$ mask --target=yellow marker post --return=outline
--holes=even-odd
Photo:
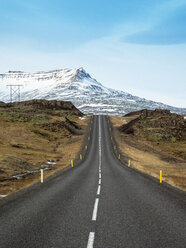
[[[43,173],[43,169],[39,170],[41,171],[41,182],[42,184],[44,180]]]
[[[71,166],[73,169],[74,164],[73,166],[73,160],[71,160]]]
[[[160,183],[162,183],[162,170],[160,170]]]
[[[130,167],[131,163],[130,158],[128,161],[128,167]]]
[[[80,154],[80,160],[82,160],[82,154]]]
[[[118,158],[120,161],[120,155],[119,153]]]
[[[116,150],[116,146],[114,146],[114,150]]]

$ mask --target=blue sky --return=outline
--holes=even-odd
[[[0,12],[0,72],[4,72],[10,70],[18,70],[31,71],[48,70],[60,68],[72,68],[83,67],[94,77],[106,86],[125,91],[145,98],[163,102],[175,106],[186,107],[186,0],[119,0],[115,1],[111,0],[78,0],[70,0],[66,1],[60,0],[0,0],[1,11]]]

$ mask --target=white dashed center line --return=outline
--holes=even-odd
[[[101,128],[100,115],[99,118],[99,169],[101,169]]]
[[[87,248],[93,248],[94,241],[95,235],[95,233],[94,232],[90,232],[89,235],[88,241]]]
[[[100,185],[98,186],[97,195],[100,195],[101,186]]]
[[[99,179],[97,192],[97,196],[101,195],[100,194],[101,188],[101,151],[102,153],[101,148],[101,126],[100,115],[99,117]],[[92,217],[92,221],[96,221],[97,217],[98,210],[99,198],[96,198],[95,200],[93,212]],[[95,232],[90,232],[89,235],[88,241],[87,248],[93,248],[95,236]]]
[[[96,198],[93,211],[92,220],[92,221],[96,221],[97,217],[97,213],[98,209],[99,198]]]

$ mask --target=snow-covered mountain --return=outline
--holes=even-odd
[[[78,69],[64,69],[45,72],[39,72],[31,74],[19,71],[9,71],[8,73],[0,74],[0,101],[9,102],[10,100],[10,90],[7,85],[21,85],[21,100],[42,99],[46,99],[50,100],[54,99],[59,100],[65,100],[72,101],[76,107],[80,109],[83,113],[105,114],[122,115],[127,113],[133,111],[145,108],[149,109],[162,108],[168,109],[174,112],[186,114],[186,109],[172,107],[161,103],[148,100],[120,91],[105,87],[100,83],[91,77],[82,67]],[[16,97],[12,100],[17,101]],[[14,87],[15,91],[18,88]]]

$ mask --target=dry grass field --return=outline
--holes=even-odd
[[[81,117],[81,113],[73,110],[53,109],[50,107],[40,108],[37,104],[37,106],[30,104],[20,106],[18,105],[5,108],[0,107],[0,196],[7,195],[22,188],[27,186],[40,179],[40,173],[38,172],[29,174],[28,172],[32,172],[41,168],[51,168],[48,170],[44,171],[44,176],[47,177],[57,171],[62,169],[69,165],[71,160],[76,158],[83,144],[84,137],[90,117]]]
[[[152,126],[148,127],[145,123],[152,120],[150,117],[149,120],[145,120],[141,126],[139,125],[135,126],[135,131],[133,134],[127,133],[121,131],[121,127],[126,124],[138,117],[138,115],[131,115],[133,116],[115,117],[110,117],[111,122],[113,126],[113,133],[116,141],[126,163],[128,163],[129,158],[131,161],[131,166],[143,172],[151,175],[159,179],[159,174],[161,169],[163,172],[163,180],[168,183],[182,190],[186,191],[186,139],[184,138],[178,140],[174,135],[168,139],[163,139],[157,138],[162,132],[155,131]],[[161,129],[167,132],[165,128],[161,124]],[[150,134],[148,128],[150,129]]]

